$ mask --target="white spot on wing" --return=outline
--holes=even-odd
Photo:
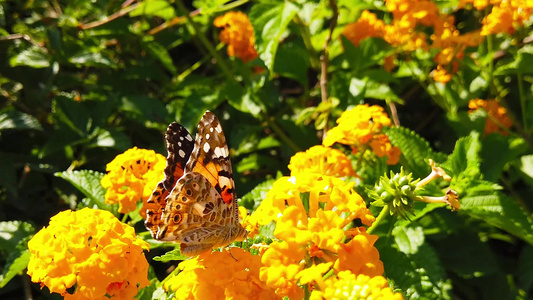
[[[192,141],[192,136],[188,135],[186,135],[186,139],[190,141]]]
[[[218,124],[215,129],[216,129],[217,132],[220,133],[222,132],[222,128],[220,124]]]
[[[216,157],[227,157],[229,153],[225,147],[217,147],[214,149],[214,153]]]
[[[183,143],[179,142],[177,143],[180,148],[182,145],[182,144]]]
[[[185,152],[184,151],[180,149],[178,153],[181,158],[185,158]]]
[[[208,141],[210,138],[210,134],[209,133],[205,135],[205,137]]]
[[[214,131],[212,126],[211,128],[210,126],[210,132],[213,132]]]
[[[205,143],[203,149],[205,153],[206,151],[206,153],[210,150],[210,146],[209,143]]]

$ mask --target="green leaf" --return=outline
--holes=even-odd
[[[533,74],[533,70],[531,67],[533,64],[533,53],[528,53],[523,51],[519,51],[517,56],[512,58],[511,62],[505,65],[498,67],[495,72],[495,75],[512,75],[520,73],[523,74]]]
[[[532,186],[533,186],[533,154],[531,155],[525,155],[520,158],[518,165],[519,169],[523,175],[523,176],[528,183]]]
[[[95,205],[101,209],[104,209],[109,211],[114,212],[113,206],[105,203],[105,196],[106,190],[101,186],[100,182],[104,175],[105,174],[90,170],[82,170],[80,171],[70,171],[58,172],[53,175],[64,179],[71,183],[75,187],[87,197],[93,205]]]
[[[199,9],[202,13],[203,14],[209,15],[219,10],[221,6],[231,1],[229,0],[194,0],[192,3],[195,8]]]
[[[125,150],[132,147],[131,142],[129,137],[122,132],[112,128],[108,130],[103,129],[99,128],[97,131],[97,136],[96,145],[100,147],[108,147],[120,150]]]
[[[10,64],[12,67],[21,66],[27,66],[33,68],[46,68],[50,66],[51,57],[42,49],[36,46],[35,46],[21,52],[14,56],[10,60]]]
[[[481,162],[479,154],[481,148],[481,144],[479,140],[479,134],[476,132],[472,132],[470,136],[461,138],[456,142],[454,150],[449,156],[447,161],[441,166],[445,167],[451,173],[447,174],[453,177],[467,171],[467,169],[470,169],[469,172],[479,172],[479,166]]]
[[[371,66],[375,65],[388,53],[382,49],[386,49],[388,45],[383,39],[375,38],[369,38],[362,41],[357,47],[347,39],[344,35],[340,35],[344,51],[343,55],[358,78],[362,78],[363,72],[365,70]]]
[[[56,118],[82,137],[85,137],[90,128],[92,122],[90,122],[90,116],[88,113],[86,108],[83,103],[75,101],[70,95],[66,94],[60,94],[55,97],[52,106],[52,111],[55,118]]]
[[[100,50],[97,50],[100,52],[94,52],[90,50],[85,50],[81,52],[74,55],[69,58],[69,62],[74,64],[78,64],[89,67],[116,67],[116,64],[109,58],[104,56]]]
[[[141,95],[129,95],[122,98],[122,103],[121,110],[132,113],[135,118],[142,123],[147,122],[166,122],[167,117],[168,113],[165,107],[162,102],[156,99],[149,97]]]
[[[305,46],[293,42],[291,43],[285,43],[279,46],[274,65],[274,72],[282,76],[296,80],[306,88],[308,85],[308,69],[310,65],[309,55],[308,51],[303,47]]]
[[[22,252],[16,258],[11,261],[11,258],[4,268],[4,271],[0,278],[0,288],[2,288],[14,277],[18,274],[22,274],[22,273],[27,266],[30,258],[30,251],[26,250]]]
[[[41,124],[32,116],[28,114],[20,112],[16,110],[12,109],[4,109],[0,115],[0,131],[8,129],[24,130],[25,129],[42,130]]]
[[[423,228],[419,226],[396,226],[393,230],[393,235],[398,246],[400,251],[406,254],[413,254],[417,253],[419,248],[424,242],[424,237]]]
[[[465,213],[472,217],[479,219],[493,226],[501,229],[533,245],[533,222],[530,215],[523,211],[513,198],[507,196],[500,192],[492,190],[484,193],[476,191],[476,194],[460,198],[461,206],[460,213]]]
[[[175,10],[172,5],[168,1],[164,0],[148,0],[142,2],[137,8],[130,13],[130,17],[143,16],[156,16],[168,21],[176,16]]]
[[[175,249],[168,252],[161,256],[156,256],[152,259],[155,261],[159,261],[164,263],[172,261],[180,261],[184,260],[188,258],[188,256],[183,255],[180,251],[180,249]]]
[[[262,105],[253,94],[247,92],[245,88],[241,86],[238,82],[232,80],[228,80],[220,92],[221,99],[227,99],[230,105],[231,105],[236,109],[243,112],[248,113],[254,116],[258,116],[262,110]]]
[[[498,269],[497,261],[487,242],[480,241],[478,235],[473,232],[467,231],[463,229],[456,234],[450,235],[444,238],[432,242],[437,250],[442,261],[446,268],[454,272],[460,276],[468,278],[473,277],[485,276],[496,273]]]
[[[382,129],[393,145],[399,147],[402,153],[402,157],[401,161],[403,166],[412,173],[414,178],[423,178],[429,174],[431,170],[427,160],[430,158],[437,162],[441,162],[445,160],[442,154],[434,152],[427,141],[411,130],[403,127],[392,127]]]
[[[481,162],[480,168],[484,176],[484,179],[491,181],[497,181],[500,177],[506,164],[511,161],[516,159],[522,153],[526,153],[528,147],[523,139],[519,138],[514,138],[495,133],[496,134],[490,134],[484,137],[480,154]]]
[[[516,274],[518,279],[518,283],[524,291],[530,291],[533,286],[533,246],[527,246],[522,249],[518,259]]]
[[[426,243],[422,244],[416,254],[410,255],[405,254],[395,248],[390,246],[386,239],[379,238],[376,243],[380,256],[385,268],[385,273],[393,289],[401,289],[407,299],[450,299],[450,294],[451,286],[446,277],[441,263],[434,249]]]
[[[20,241],[34,234],[35,230],[34,226],[29,223],[20,221],[4,221],[0,223],[0,248],[3,253],[9,253],[14,250]]]
[[[294,3],[286,1],[270,1],[272,2],[260,3],[253,6],[250,12],[249,17],[255,31],[256,41],[260,58],[263,60],[266,66],[271,72],[271,76],[273,76],[274,65],[277,51],[280,39],[287,29],[289,24],[298,11],[300,9]]]
[[[177,74],[177,70],[172,59],[167,50],[161,44],[154,41],[146,41],[141,44],[144,49],[151,55],[161,62],[164,67],[175,76]]]
[[[273,184],[277,179],[269,179],[259,184],[241,198],[240,204],[246,208],[250,211],[254,211],[259,206],[263,199],[265,199],[267,194],[271,189]]]

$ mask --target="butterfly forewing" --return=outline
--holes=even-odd
[[[194,142],[192,137],[186,129],[178,123],[174,122],[169,125],[166,132],[165,139],[167,151],[167,163],[164,172],[165,176],[163,180],[159,182],[145,206],[147,216],[145,222],[145,227],[150,231],[153,236],[156,236],[161,224],[163,212],[166,206],[166,199],[172,189],[175,185],[178,179],[183,176],[185,166],[192,152],[194,146]]]

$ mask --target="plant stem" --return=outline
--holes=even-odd
[[[182,12],[190,26],[194,29],[192,30],[189,29],[191,35],[196,35],[200,41],[206,48],[216,61],[218,65],[226,76],[230,79],[234,79],[233,75],[225,61],[214,48],[195,22],[192,19],[189,12],[185,7],[181,0],[176,1],[176,2],[180,11]]]
[[[391,214],[389,214],[390,210],[389,205],[385,205],[379,214],[372,226],[368,228],[367,233],[370,234],[376,229],[379,225],[386,217],[387,216]]]
[[[521,72],[518,72],[517,75],[518,84],[520,101],[522,117],[523,129],[526,132],[528,132],[527,119],[527,113],[528,111],[527,102],[524,89],[523,82],[523,76]]]

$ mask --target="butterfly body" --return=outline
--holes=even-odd
[[[177,123],[170,124],[167,130],[166,139],[168,154],[164,180],[159,183],[147,203],[147,214],[145,225],[156,240],[181,242],[181,252],[186,255],[191,256],[207,251],[212,248],[225,246],[235,240],[243,240],[248,233],[239,222],[237,201],[228,150],[220,122],[215,115],[208,111],[204,115],[198,125],[198,131],[194,143],[190,135],[185,128]]]

